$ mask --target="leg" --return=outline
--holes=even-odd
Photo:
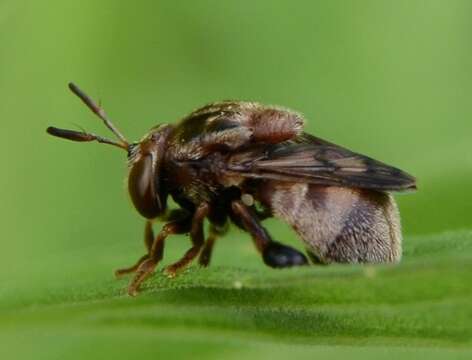
[[[115,271],[115,276],[119,278],[120,277],[126,274],[132,273],[136,271],[142,262],[148,258],[155,239],[152,227],[152,220],[147,220],[145,225],[144,240],[145,246],[148,254],[143,255],[134,265],[126,268],[119,269]],[[168,212],[163,219],[165,221],[174,223],[175,222],[184,222],[191,218],[189,213],[185,210],[181,209],[175,209]]]
[[[165,271],[169,277],[175,277],[178,271],[182,269],[188,265],[199,253],[204,242],[203,226],[204,218],[208,215],[209,209],[209,205],[206,203],[202,203],[196,210],[193,216],[191,226],[190,235],[192,243],[192,247],[188,250],[180,260],[166,267]]]
[[[140,285],[152,274],[157,264],[163,258],[164,242],[167,237],[172,234],[181,234],[189,231],[191,218],[187,217],[179,221],[171,222],[165,224],[153,243],[148,255],[140,262],[136,270],[136,273],[128,288],[128,294],[132,296],[136,295]]]
[[[146,248],[148,253],[147,254],[142,256],[135,264],[127,268],[125,268],[119,269],[115,271],[115,275],[116,277],[120,277],[126,274],[132,273],[136,271],[141,263],[146,259],[148,258],[154,241],[154,235],[152,227],[152,222],[151,220],[147,220],[145,226],[144,239]]]
[[[258,251],[262,254],[264,262],[269,266],[279,268],[302,265],[308,264],[306,257],[298,251],[290,247],[281,244],[272,240],[266,230],[260,223],[255,214],[240,201],[236,200],[232,202],[232,208],[234,215],[240,219],[243,226],[251,235]]]
[[[210,233],[200,254],[199,261],[199,265],[206,267],[209,265],[211,259],[214,243],[218,237],[223,235],[226,233],[228,226],[218,227],[212,224],[210,226]]]

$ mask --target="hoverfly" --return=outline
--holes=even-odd
[[[403,171],[303,132],[304,120],[300,114],[284,108],[240,101],[222,101],[209,104],[194,111],[176,124],[164,124],[153,127],[139,142],[130,143],[109,120],[103,109],[74,84],[69,84],[70,89],[98,116],[118,139],[112,140],[90,133],[48,127],[47,132],[52,135],[74,141],[95,141],[116,146],[126,151],[128,160],[128,190],[135,208],[146,220],[144,233],[146,252],[133,266],[115,271],[117,276],[135,273],[128,289],[129,295],[135,295],[143,281],[152,274],[163,255],[164,243],[168,235],[190,233],[191,246],[179,260],[164,269],[171,278],[197,258],[201,266],[209,265],[215,239],[224,234],[231,222],[249,233],[265,264],[275,268],[281,268],[308,264],[308,259],[303,253],[273,240],[261,223],[267,217],[276,217],[288,223],[300,237],[313,263],[373,263],[396,262],[400,260],[402,239],[398,208],[390,192],[416,189],[415,179]],[[156,218],[166,222],[156,237],[153,233],[152,224]],[[179,205],[178,209],[168,210],[167,201],[169,196]],[[204,235],[204,219],[209,221],[209,235]]]

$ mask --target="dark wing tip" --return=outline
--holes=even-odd
[[[399,185],[397,191],[416,191],[417,189],[417,181],[415,177],[401,170],[397,169],[397,174],[395,174],[394,178],[397,179]]]
[[[409,180],[410,180],[405,188],[405,190],[416,191],[418,189],[417,186],[417,182],[416,178],[409,175]]]

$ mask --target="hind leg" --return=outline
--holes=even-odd
[[[240,201],[236,200],[232,202],[232,209],[233,213],[240,221],[243,228],[250,233],[252,237],[257,249],[262,255],[264,263],[270,267],[279,268],[289,267],[293,266],[306,265],[308,262],[305,256],[297,250],[272,240],[266,229],[260,224],[259,220],[254,212]]]
[[[193,246],[189,249],[187,251],[181,259],[165,268],[165,273],[170,277],[175,277],[178,271],[184,269],[187,265],[191,263],[194,258],[198,256],[204,243],[204,237],[203,226],[205,217],[207,216],[211,206],[207,203],[203,203],[198,206],[190,221],[190,238]]]

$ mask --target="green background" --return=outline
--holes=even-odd
[[[432,358],[470,358],[472,327],[471,280],[472,272],[472,193],[469,188],[472,177],[471,125],[472,56],[471,27],[472,1],[246,1],[46,1],[0,0],[0,111],[2,171],[1,188],[0,356],[12,358],[114,358],[199,355],[208,358],[236,357],[379,358],[428,356]],[[265,268],[247,236],[235,230],[217,244],[212,268],[202,270],[194,267],[173,282],[157,274],[140,297],[131,300],[122,293],[127,280],[114,281],[111,270],[133,262],[143,253],[142,220],[130,205],[123,181],[126,170],[124,152],[96,144],[74,144],[50,138],[44,131],[48,125],[73,128],[78,124],[90,131],[109,136],[102,124],[66,89],[68,81],[74,81],[101,103],[128,139],[139,139],[152,125],[176,120],[202,104],[220,99],[244,99],[287,106],[305,114],[309,132],[408,171],[418,178],[418,193],[398,196],[405,236],[405,260],[398,268],[341,266],[277,271]],[[164,264],[176,260],[189,245],[184,236],[169,240]],[[281,223],[270,220],[268,226],[275,238],[299,246],[294,233]]]

